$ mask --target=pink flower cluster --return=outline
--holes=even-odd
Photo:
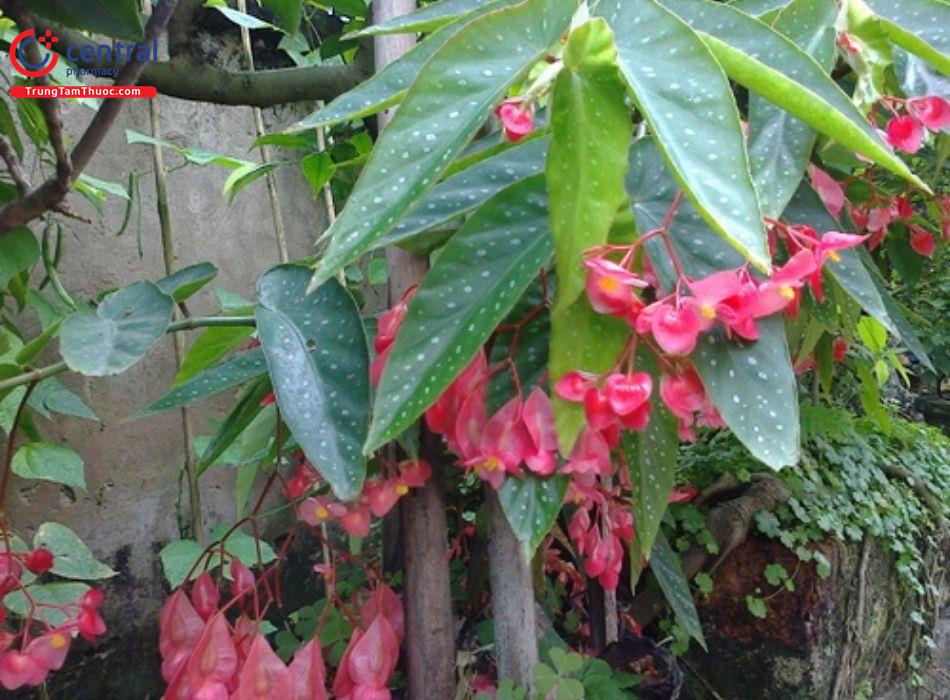
[[[363,629],[355,629],[341,659],[333,684],[333,695],[338,700],[389,700],[392,696],[386,685],[396,666],[399,655],[399,649],[405,635],[404,609],[401,601],[391,589],[381,583],[363,606],[360,616]]]
[[[462,466],[473,471],[496,489],[500,488],[507,475],[522,475],[522,465],[528,472],[547,477],[557,470],[557,438],[554,428],[552,407],[547,394],[539,388],[533,389],[525,400],[518,394],[489,417],[487,406],[487,390],[489,374],[486,354],[481,349],[472,361],[429,409],[424,416],[431,431],[444,437],[448,446],[460,459]]]
[[[888,102],[892,104],[896,115],[887,122],[885,129],[885,138],[895,148],[910,153],[916,153],[921,147],[926,130],[938,132],[950,125],[950,103],[938,94],[909,99],[902,102],[906,112],[901,115],[899,111],[900,101],[890,97]]]
[[[163,660],[161,669],[163,677],[169,685],[165,695],[166,700],[243,700],[283,698],[287,700],[323,700],[327,698],[325,669],[319,641],[312,640],[299,649],[289,667],[277,657],[255,623],[242,611],[231,625],[225,614],[229,606],[246,598],[256,584],[254,574],[237,559],[232,557],[230,565],[232,602],[220,608],[221,592],[210,573],[205,571],[193,582],[190,598],[181,587],[171,595],[162,608],[159,619],[159,649]]]
[[[47,608],[55,608],[66,615],[66,621],[56,626],[47,625],[44,633],[31,637],[29,619],[20,633],[16,634],[0,630],[0,685],[10,691],[26,686],[37,686],[43,683],[51,671],[59,670],[63,665],[73,640],[78,635],[91,642],[106,632],[106,625],[99,612],[104,595],[97,589],[89,589],[75,602],[67,605],[39,604]],[[3,585],[8,587],[11,578],[16,580],[18,588],[22,570],[11,553],[4,553],[0,562],[0,574],[3,578]],[[0,608],[0,623],[4,622],[6,615],[5,609]]]
[[[431,474],[431,467],[422,459],[404,461],[395,466],[394,472],[390,477],[379,476],[368,479],[355,503],[347,505],[336,500],[330,495],[312,496],[297,505],[297,515],[306,524],[313,526],[336,518],[343,529],[353,536],[365,537],[369,534],[371,523],[371,516],[383,517],[393,508],[400,498],[408,493],[410,489],[423,486]],[[291,498],[297,498],[309,489],[309,485]]]
[[[579,506],[570,520],[567,530],[579,556],[585,557],[584,570],[588,577],[597,579],[605,590],[613,590],[617,588],[622,567],[625,544],[629,544],[634,539],[634,527],[633,516],[628,504],[619,499],[617,494],[607,493],[603,488],[585,488],[572,481],[570,496]]]

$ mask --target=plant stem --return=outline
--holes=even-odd
[[[6,446],[6,453],[4,459],[2,478],[0,476],[0,519],[5,515],[5,500],[8,487],[11,470],[17,431],[22,414],[27,402],[38,381],[34,381],[27,388],[19,403],[15,416],[9,431]]]

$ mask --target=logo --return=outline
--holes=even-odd
[[[10,60],[15,69],[22,74],[32,78],[41,77],[51,72],[57,64],[59,55],[53,51],[53,45],[60,40],[49,29],[37,39],[34,29],[30,29],[22,32],[14,38],[10,46]],[[45,47],[48,52],[40,63],[33,63],[28,59],[26,50],[30,45],[38,43]]]

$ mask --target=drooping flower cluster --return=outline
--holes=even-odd
[[[360,615],[362,629],[354,629],[348,645],[341,659],[333,684],[334,697],[340,700],[389,700],[391,694],[386,685],[398,661],[400,645],[405,637],[405,615],[402,602],[388,586],[380,584],[363,606]]]
[[[392,475],[387,477],[382,475],[370,478],[365,482],[360,495],[355,502],[348,505],[336,500],[330,495],[311,496],[297,505],[297,516],[310,526],[315,526],[333,519],[338,519],[340,525],[351,535],[365,537],[370,533],[371,516],[383,517],[392,509],[401,497],[407,494],[411,488],[417,488],[423,486],[431,474],[431,467],[422,459],[404,461],[394,466]],[[311,483],[292,498],[297,498],[309,489],[315,482]]]
[[[930,95],[904,100],[893,98],[886,98],[883,102],[896,115],[888,121],[885,128],[885,138],[895,148],[910,153],[916,153],[922,145],[926,131],[939,132],[950,124],[950,102],[938,95]]]
[[[480,351],[470,364],[426,412],[425,419],[430,430],[444,436],[450,449],[458,455],[462,466],[473,471],[496,489],[500,488],[507,475],[521,476],[523,466],[528,472],[548,477],[557,470],[557,442],[550,399],[542,389],[536,388],[523,400],[519,392],[489,417],[487,401],[489,372],[485,351]]]
[[[30,611],[16,633],[0,629],[0,686],[8,690],[40,685],[46,680],[50,672],[60,670],[74,640],[78,635],[91,642],[106,632],[106,625],[99,612],[103,599],[102,591],[88,588],[78,600],[67,604],[31,601]],[[24,570],[39,575],[53,569],[54,555],[43,547],[24,553],[8,551],[0,552],[0,598],[16,590],[25,590],[22,580]],[[47,622],[48,614],[54,611],[65,620],[55,626]],[[6,608],[0,608],[0,624],[6,622]],[[35,625],[42,625],[43,631],[35,634]]]
[[[231,577],[229,602],[221,607],[221,590],[208,571],[204,572],[192,584],[190,598],[181,587],[171,595],[162,608],[159,619],[159,648],[162,659],[161,675],[169,685],[164,697],[168,700],[244,700],[284,698],[288,700],[327,700],[326,673],[319,640],[313,639],[298,650],[289,666],[278,658],[260,631],[260,625],[249,617],[245,604],[232,624],[225,615],[229,609],[246,602],[257,582],[253,572],[233,556],[228,569]]]
[[[588,577],[597,579],[605,590],[614,590],[618,586],[625,547],[634,539],[634,525],[633,516],[628,503],[621,498],[617,487],[610,491],[597,484],[587,488],[574,479],[569,487],[568,500],[578,505],[568,525],[567,531],[579,556],[584,557],[584,571]]]

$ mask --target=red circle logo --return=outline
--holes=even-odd
[[[11,63],[19,73],[32,78],[41,77],[51,72],[57,63],[59,55],[52,51],[53,44],[59,41],[59,38],[53,35],[51,30],[47,30],[45,34],[37,38],[34,30],[30,29],[22,32],[11,42],[9,54]],[[31,63],[27,57],[25,49],[34,43],[40,43],[49,51],[40,63]]]

